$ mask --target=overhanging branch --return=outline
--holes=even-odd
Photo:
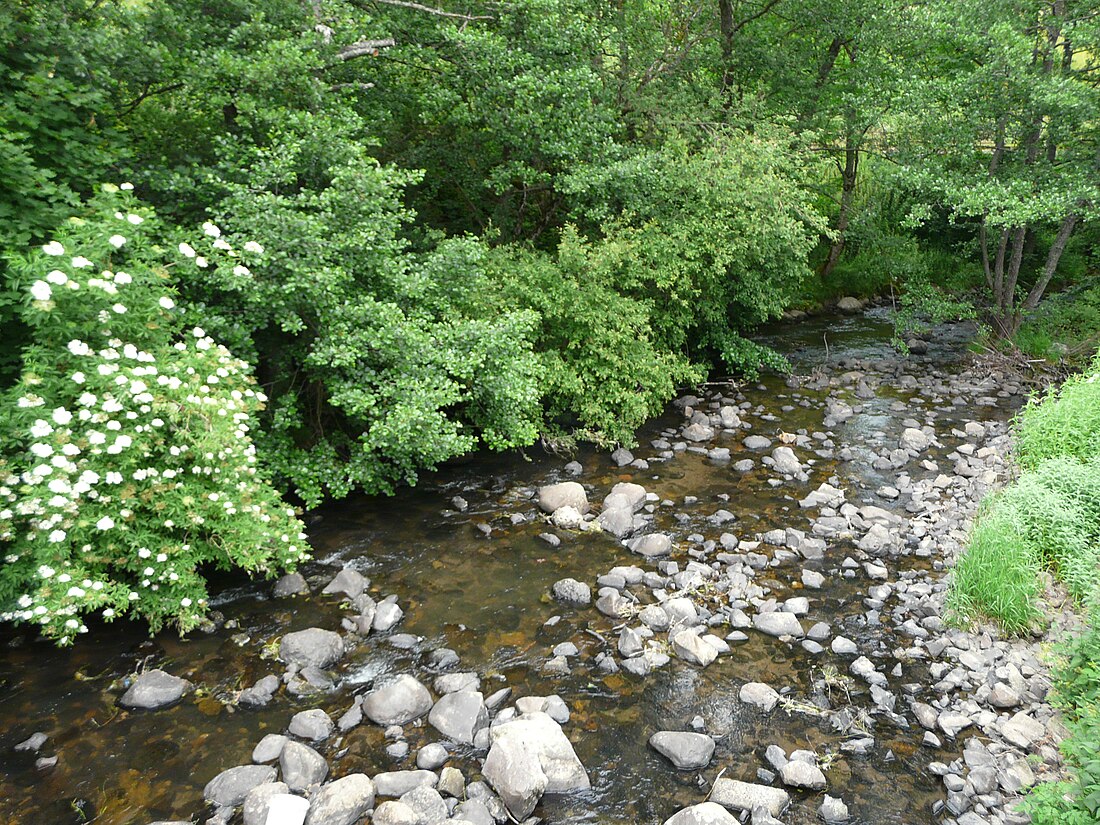
[[[466,21],[491,20],[496,19],[488,15],[470,15],[459,13],[449,12],[445,10],[428,6],[409,0],[372,0],[372,2],[388,5],[411,9],[426,13],[448,18]]]
[[[386,38],[384,39],[357,41],[341,48],[337,55],[340,60],[345,61],[364,56],[373,56],[378,54],[381,49],[392,47],[396,44],[394,38]]]

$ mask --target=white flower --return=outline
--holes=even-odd
[[[102,432],[92,430],[88,434],[88,440],[91,445],[99,445],[105,443],[106,437]]]
[[[125,218],[129,223],[136,226],[141,224],[145,219],[139,215],[135,214],[130,214]]]
[[[132,438],[128,435],[122,434],[117,437],[115,444],[119,446],[124,449],[129,448],[132,444]]]
[[[47,301],[52,297],[52,290],[48,283],[44,281],[37,281],[30,287],[30,291],[34,300]]]
[[[63,407],[58,407],[53,411],[52,415],[53,421],[59,425],[66,425],[70,423],[72,419],[72,413]]]
[[[84,392],[78,399],[78,403],[84,406],[91,406],[97,402],[97,396],[89,392]]]
[[[208,260],[204,257],[200,256],[195,259],[196,265],[201,268],[206,268],[208,265]]]
[[[33,601],[29,595],[25,594],[20,596],[18,603],[21,608],[28,608],[32,605]]]
[[[106,482],[109,484],[120,484],[123,480],[123,476],[117,472],[111,471],[106,474]]]
[[[102,615],[104,619],[108,619],[113,617],[115,615],[115,611],[111,608],[107,608],[103,610]]]
[[[42,249],[45,254],[52,256],[59,256],[65,254],[65,250],[62,244],[55,240],[42,246]]]
[[[219,238],[221,234],[220,229],[214,224],[210,222],[203,222],[202,227],[205,234],[214,238]]]
[[[117,249],[124,245],[127,241],[126,237],[116,234],[109,237],[109,243]]]
[[[115,276],[114,280],[116,284],[120,284],[127,285],[132,283],[132,277],[128,274],[124,272],[118,272]]]
[[[144,559],[151,557],[151,551],[143,547],[138,550],[139,557]]]
[[[104,531],[112,529],[115,525],[115,522],[108,516],[104,516],[96,523],[96,527],[100,530]]]
[[[258,243],[254,241],[247,241],[243,247],[245,251],[256,254],[262,254],[264,251],[263,247]]]
[[[55,573],[54,569],[46,565],[43,565],[38,568],[38,573],[40,577],[44,578],[48,578],[52,577]]]
[[[117,303],[112,306],[113,311],[118,314],[123,314],[127,312],[127,307],[119,303]]]
[[[195,249],[185,242],[181,242],[178,246],[179,252],[187,258],[194,258],[196,255]]]
[[[158,301],[159,305],[166,310],[170,310],[175,307],[175,303],[172,298],[166,296],[162,296]]]
[[[83,372],[76,372],[70,377],[74,382],[80,384],[85,382],[85,376]]]
[[[250,270],[246,267],[242,265],[236,265],[233,270],[233,274],[239,277],[245,277],[251,275]]]
[[[192,600],[188,598],[183,598],[180,603],[182,607],[186,608],[191,606]]]
[[[93,262],[82,256],[77,256],[72,259],[71,263],[74,268],[88,268],[94,266]]]
[[[132,183],[128,182],[124,182],[119,185],[119,189],[126,191],[130,191],[134,188]]]
[[[82,588],[75,586],[69,588],[66,595],[69,597],[79,598],[84,596],[85,592]]]
[[[47,458],[53,454],[53,449],[50,445],[43,443],[35,443],[31,445],[30,450],[37,458]]]
[[[59,286],[67,283],[68,279],[67,275],[59,270],[53,270],[47,274],[46,279],[48,282]]]
[[[74,356],[84,356],[89,354],[90,348],[87,344],[79,340],[75,339],[66,344],[68,349]]]
[[[79,626],[79,622],[74,619],[68,619],[65,624],[66,628],[73,629],[77,629]]]
[[[223,238],[218,238],[214,240],[212,245],[216,248],[222,250],[227,251],[231,249],[231,247]]]
[[[192,334],[197,338],[204,338],[206,334],[204,330],[200,327],[196,327],[192,330]]]
[[[35,438],[44,438],[52,434],[53,428],[48,422],[42,419],[37,419],[29,432]]]

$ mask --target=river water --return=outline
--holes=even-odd
[[[396,631],[423,637],[415,650],[397,651],[381,635],[368,638],[340,664],[338,689],[317,699],[280,695],[262,711],[237,709],[233,693],[282,668],[271,657],[271,642],[286,632],[312,626],[338,628],[343,612],[335,598],[270,600],[270,584],[219,579],[216,607],[229,621],[213,633],[149,636],[138,626],[116,622],[107,633],[97,627],[72,650],[58,650],[9,627],[0,631],[0,819],[4,823],[98,823],[115,825],[197,817],[203,812],[202,786],[221,770],[248,762],[252,747],[265,733],[282,732],[295,711],[320,706],[337,718],[380,674],[423,671],[426,651],[446,645],[460,654],[462,669],[479,671],[486,693],[507,684],[517,696],[559,694],[573,711],[565,730],[593,779],[590,792],[544,799],[536,813],[552,823],[660,823],[681,807],[702,801],[716,775],[753,781],[767,745],[835,752],[841,739],[824,718],[779,708],[767,716],[736,699],[745,681],[761,681],[805,699],[828,666],[846,667],[828,651],[817,656],[757,633],[705,670],[676,660],[645,678],[600,672],[591,660],[617,638],[614,622],[590,608],[563,607],[547,596],[552,583],[567,576],[591,583],[616,564],[646,564],[606,534],[565,534],[557,549],[537,537],[548,529],[530,498],[538,486],[563,479],[566,460],[534,449],[524,455],[478,455],[451,465],[391,499],[354,497],[309,515],[315,559],[304,571],[316,591],[345,563],[372,579],[371,595],[396,594],[407,615]],[[618,481],[633,480],[673,505],[656,507],[654,526],[680,542],[729,530],[744,538],[774,528],[809,526],[796,501],[834,474],[862,500],[889,507],[870,493],[894,475],[875,472],[867,461],[817,460],[807,484],[770,484],[764,472],[741,473],[699,454],[685,453],[645,470],[615,467],[604,453],[581,449],[582,482],[597,501]],[[920,732],[879,723],[870,755],[839,755],[828,771],[830,794],[845,799],[856,823],[915,825],[936,822],[931,805],[943,796],[942,785],[926,769],[932,759],[950,760],[960,751],[920,748]],[[840,372],[851,359],[892,359],[887,314],[874,310],[867,315],[808,320],[766,331],[760,339],[788,353],[799,373]],[[790,389],[779,375],[740,388],[758,434],[822,430],[821,391]],[[929,406],[913,392],[880,384],[859,415],[832,430],[835,443],[865,453],[896,442],[904,420]],[[865,625],[861,600],[866,582],[829,575],[825,589],[816,592],[812,616],[870,648],[895,648],[887,630]],[[117,706],[123,679],[144,664],[159,666],[201,687],[174,708],[133,714]],[[680,773],[645,744],[655,730],[687,730],[698,715],[719,743],[707,770]],[[386,758],[382,730],[365,723],[324,751],[337,775],[412,767]],[[967,329],[947,329],[911,370],[955,370]],[[33,757],[12,752],[13,745],[39,729],[51,737],[40,753],[59,755],[57,767],[37,771]],[[936,407],[942,430],[975,416],[1004,420],[1012,413],[1008,402],[980,410]],[[572,640],[581,650],[569,675],[549,677],[540,673],[555,644]],[[638,457],[653,456],[649,442],[683,421],[672,406],[639,434]],[[801,594],[797,566],[760,573],[779,599]],[[821,795],[797,794],[784,820],[792,825],[814,822]],[[429,726],[407,728],[411,749],[435,739]],[[718,530],[706,518],[721,507],[735,513],[737,521]],[[829,574],[845,554],[840,547],[812,565]],[[457,753],[468,779],[477,770],[473,755]],[[744,458],[739,438],[716,442]],[[470,502],[466,513],[449,507],[455,494]],[[928,567],[931,560],[907,557],[899,564]],[[844,699],[869,705],[864,695]],[[530,519],[514,525],[514,513]]]

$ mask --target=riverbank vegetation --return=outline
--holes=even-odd
[[[59,324],[95,352],[182,345],[184,362],[198,339],[232,359],[232,374],[209,391],[256,392],[242,408],[255,454],[254,496],[269,502],[284,494],[307,506],[358,491],[385,494],[465,452],[580,439],[622,444],[680,388],[715,372],[748,375],[783,361],[749,334],[790,307],[813,307],[842,295],[894,295],[911,330],[938,313],[977,314],[997,341],[1016,340],[1047,358],[1083,352],[1095,337],[1096,193],[1097,30],[1086,2],[867,4],[860,0],[792,0],[782,3],[533,0],[510,4],[484,0],[441,6],[392,0],[229,0],[217,3],[44,0],[7,4],[0,12],[0,246],[0,382],[4,387],[7,554],[0,593],[8,617],[29,618],[58,633],[84,609],[104,610],[107,596],[72,604],[38,570],[80,565],[81,530],[109,516],[123,531],[146,529],[132,472],[163,471],[153,430],[135,430],[119,453],[98,454],[86,435],[43,441],[22,399],[37,393],[50,408],[75,412]],[[297,557],[217,519],[198,531],[163,539],[189,568],[206,561],[268,570]],[[72,532],[39,507],[39,452],[80,449],[49,473],[67,478]],[[112,224],[116,213],[148,218],[127,246],[71,254],[68,237]],[[104,299],[140,283],[173,303],[121,314],[61,291],[50,276]],[[94,543],[122,591],[146,579],[128,540],[114,549]],[[199,605],[202,593],[168,588],[127,612],[190,626],[192,612],[165,607],[164,592]],[[119,497],[72,484],[132,455],[135,463]],[[158,506],[186,508],[196,494],[180,483],[156,492]],[[92,389],[92,422],[131,427]],[[200,438],[195,423],[161,416],[173,438]],[[105,201],[103,183],[128,185],[123,207]],[[210,422],[201,439],[231,437]],[[1044,309],[1051,290],[1064,298]]]
[[[1055,655],[1054,692],[1071,733],[1062,746],[1074,779],[1040,787],[1028,805],[1036,823],[1093,823],[1100,812],[1100,766],[1095,758],[1100,746],[1100,608],[1100,356],[1086,373],[1074,377],[1042,400],[1033,400],[1019,415],[1016,430],[1016,459],[1022,471],[1017,481],[988,500],[972,532],[969,547],[955,568],[949,603],[955,614],[965,620],[989,616],[1011,632],[1023,632],[1046,620],[1042,602],[1046,595],[1045,579],[1049,573],[1085,613],[1086,628],[1063,641]]]

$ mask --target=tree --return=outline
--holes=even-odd
[[[1083,225],[1097,219],[1100,200],[1100,72],[1096,3],[1071,0],[999,1],[979,4],[935,3],[913,10],[929,39],[920,73],[904,92],[910,150],[903,153],[908,180],[922,188],[929,198],[942,203],[956,220],[973,226],[990,301],[989,314],[996,335],[1008,337],[1016,332],[1024,315],[1036,308],[1055,274],[1070,237]]]

